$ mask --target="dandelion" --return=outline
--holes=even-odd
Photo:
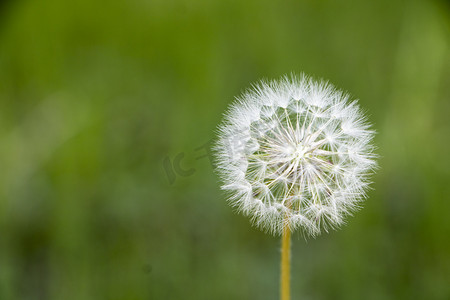
[[[216,152],[217,170],[223,183],[222,188],[227,192],[229,204],[250,218],[253,224],[265,231],[277,235],[282,235],[282,276],[289,277],[289,261],[290,235],[292,231],[298,230],[309,236],[316,236],[322,232],[337,228],[345,222],[345,217],[359,208],[361,201],[365,198],[369,183],[369,176],[376,166],[374,148],[371,144],[374,133],[358,105],[348,94],[323,81],[316,81],[304,75],[297,77],[293,75],[277,81],[261,82],[240,96],[227,112],[224,121],[219,127],[219,138],[215,148]],[[283,299],[289,299],[289,280],[282,280],[282,289]]]

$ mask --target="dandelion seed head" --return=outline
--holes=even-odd
[[[218,141],[215,147],[217,170],[223,183],[221,188],[228,192],[228,202],[239,211],[248,216],[257,227],[274,234],[280,234],[285,226],[289,226],[293,231],[297,229],[309,235],[314,236],[342,225],[346,216],[357,210],[365,196],[370,183],[369,178],[376,167],[374,148],[371,143],[374,133],[360,109],[356,101],[350,101],[350,96],[324,81],[316,81],[304,75],[298,77],[293,75],[276,81],[258,83],[238,98],[225,115],[224,121],[218,128]]]

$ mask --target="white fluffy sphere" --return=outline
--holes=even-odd
[[[219,127],[219,138],[215,147],[217,170],[223,182],[222,188],[228,192],[228,199],[231,205],[250,217],[254,224],[264,230],[276,234],[281,234],[284,226],[289,226],[291,230],[299,229],[312,236],[330,228],[336,228],[344,222],[344,217],[356,209],[365,197],[369,182],[368,177],[376,166],[371,141],[374,134],[355,101],[349,101],[349,95],[322,81],[317,82],[305,76],[283,77],[280,81],[261,82],[238,98],[225,115],[225,120]]]

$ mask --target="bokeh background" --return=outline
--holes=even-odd
[[[0,2],[0,299],[278,299],[280,239],[260,232],[227,205],[210,162],[209,147],[223,112],[238,94],[255,81],[301,71],[327,80],[352,93],[369,115],[378,133],[376,140],[380,167],[364,207],[341,230],[307,240],[296,234],[293,242],[292,289],[293,299],[450,299],[450,34],[450,5],[448,1],[330,1],[282,1],[264,0],[194,1],[140,0],[100,1],[13,0]]]

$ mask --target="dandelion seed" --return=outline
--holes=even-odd
[[[369,182],[368,178],[376,166],[374,148],[371,143],[374,133],[355,101],[349,101],[350,96],[326,82],[313,80],[304,75],[285,77],[278,81],[261,82],[238,98],[225,115],[225,119],[219,128],[219,138],[215,147],[218,172],[223,182],[222,188],[228,192],[230,204],[249,217],[256,226],[273,234],[282,234],[286,226],[291,230],[299,230],[311,236],[339,227],[344,221],[345,216],[354,212],[365,197]]]

